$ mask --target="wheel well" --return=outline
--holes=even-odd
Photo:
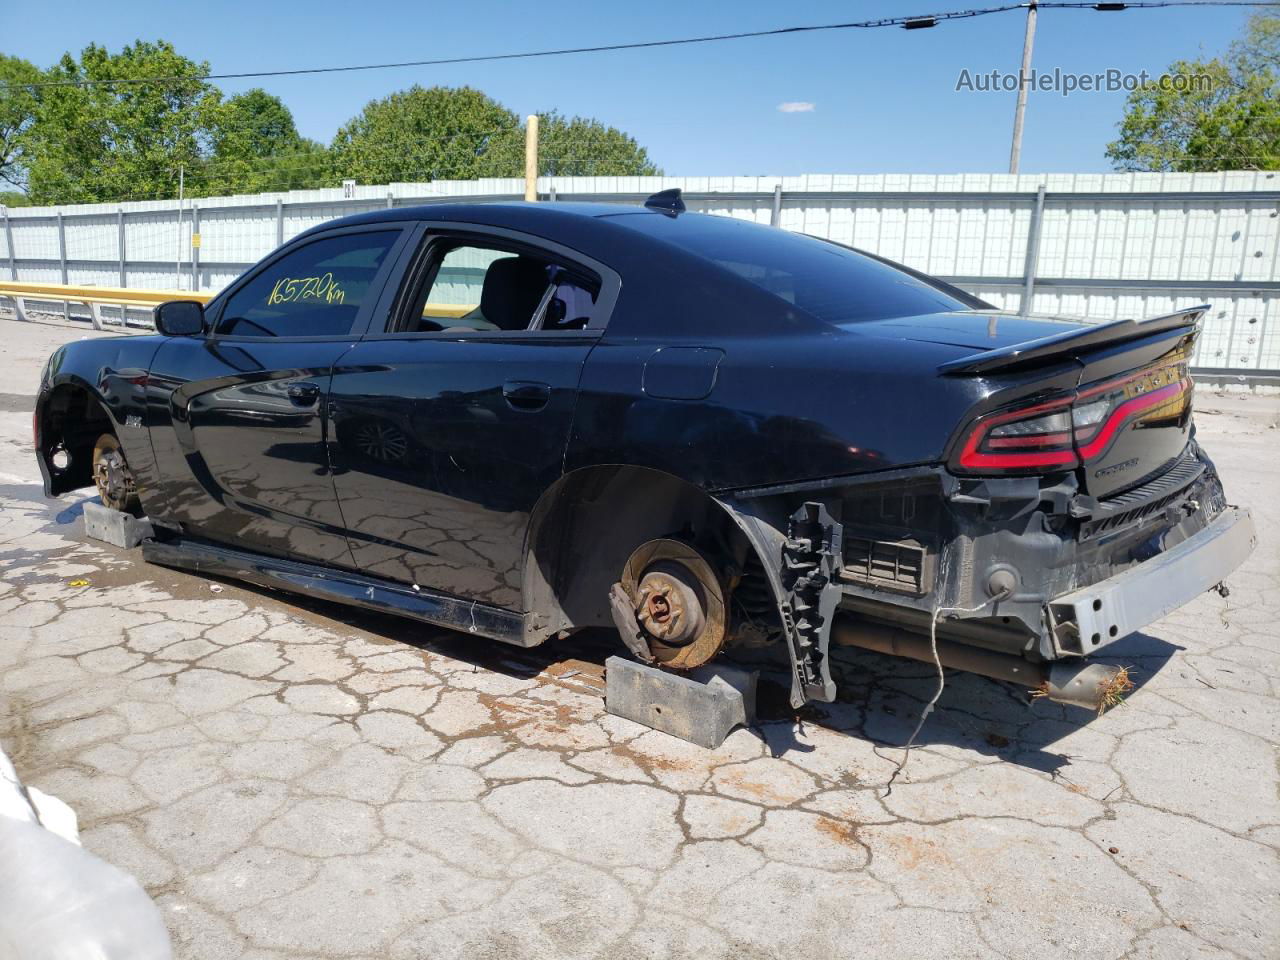
[[[47,465],[55,494],[92,485],[93,481],[92,468],[93,450],[98,437],[107,432],[115,433],[113,422],[97,397],[84,387],[73,384],[63,384],[54,389],[42,407],[39,433],[40,447],[38,454]],[[64,466],[59,467],[57,454],[63,450],[67,458]]]
[[[673,476],[649,468],[606,466],[585,468],[563,478],[545,494],[533,512],[526,545],[523,590],[528,625],[526,639],[531,645],[559,632],[592,626],[613,626],[607,595],[634,549],[652,539],[674,535],[696,546],[735,589],[745,569],[760,567],[755,548],[727,509],[703,490]]]

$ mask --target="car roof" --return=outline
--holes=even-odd
[[[304,232],[301,236],[344,227],[406,221],[440,221],[512,230],[560,243],[621,269],[650,269],[656,265],[655,258],[673,265],[679,264],[686,270],[697,264],[704,270],[709,262],[649,231],[622,228],[632,222],[652,217],[673,219],[671,213],[632,204],[545,201],[541,202],[482,202],[468,203],[440,202],[412,206],[383,208],[323,223]],[[680,213],[677,219],[707,219],[707,214]]]
[[[393,221],[416,220],[440,220],[466,222],[498,227],[525,228],[538,224],[563,226],[567,221],[615,217],[626,215],[665,216],[669,214],[638,205],[610,203],[557,202],[513,202],[462,203],[444,202],[401,207],[391,207],[354,215],[325,223],[324,228]]]

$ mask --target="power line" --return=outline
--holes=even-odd
[[[1031,3],[1019,2],[990,7],[828,24],[803,25],[660,40],[631,42],[544,50],[371,64],[177,76],[89,80],[81,79],[51,80],[20,84],[5,84],[1,89],[29,89],[53,87],[85,87],[124,84],[133,85],[311,75],[503,61],[678,46],[807,33],[894,27],[913,29],[933,27],[944,21],[974,18],[1028,8]],[[1067,2],[1038,2],[1038,9],[1087,9],[1108,12],[1136,9],[1187,7],[1280,7],[1280,0],[1151,0],[1121,3],[1093,2]]]

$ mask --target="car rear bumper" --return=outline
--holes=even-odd
[[[1224,580],[1250,555],[1256,543],[1256,530],[1249,510],[1229,506],[1199,533],[1150,559],[1119,574],[1049,601],[1048,609],[1057,631],[1074,627],[1079,639],[1079,649],[1088,655],[1152,623]]]

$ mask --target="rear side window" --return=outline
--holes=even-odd
[[[225,336],[268,338],[344,336],[351,332],[363,302],[369,297],[372,282],[399,234],[398,230],[346,234],[310,242],[273,263],[228,299],[218,321],[217,334]]]
[[[825,322],[841,324],[939,312],[972,309],[977,303],[958,291],[954,294],[915,275],[845,247],[804,235],[718,216],[638,214],[618,217],[619,222],[712,261],[775,296]]]
[[[415,293],[402,332],[421,333],[477,333],[586,330],[595,315],[600,288],[599,279],[584,271],[528,249],[441,239],[434,244],[421,284]]]

